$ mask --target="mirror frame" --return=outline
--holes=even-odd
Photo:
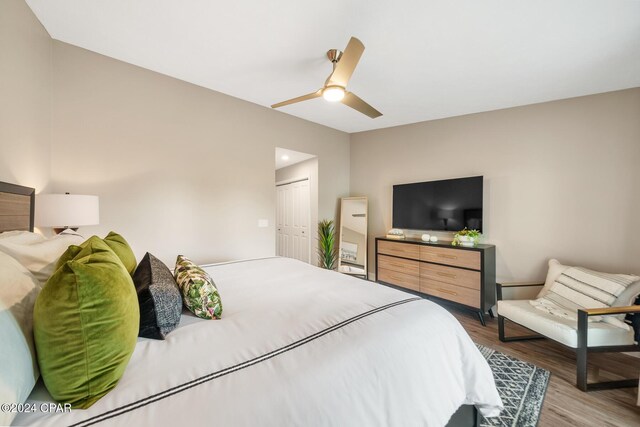
[[[340,215],[339,234],[340,232],[338,251],[338,264],[337,271],[341,273],[361,277],[368,281],[368,219],[369,215],[368,210],[368,197],[364,196],[358,196],[356,197],[347,197],[341,198],[340,211]],[[341,250],[343,245],[343,234],[342,229],[343,225],[344,205],[345,201],[355,201],[357,200],[365,202],[365,219],[364,248],[365,252],[364,265],[364,273],[357,273],[343,272],[340,267],[342,266]]]

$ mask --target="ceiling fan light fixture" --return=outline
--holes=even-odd
[[[345,94],[345,88],[338,86],[329,86],[323,89],[322,95],[325,100],[329,102],[336,102],[340,101],[344,98]]]
[[[365,49],[361,41],[352,36],[343,52],[336,49],[332,49],[327,52],[327,57],[331,61],[333,68],[331,75],[327,78],[323,87],[314,92],[271,105],[272,108],[278,108],[297,103],[321,97],[323,97],[326,101],[335,103],[339,102],[373,119],[382,116],[380,112],[364,101],[352,92],[347,92],[346,88],[351,77]]]

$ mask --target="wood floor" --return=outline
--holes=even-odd
[[[551,372],[550,381],[546,394],[538,426],[599,426],[640,426],[640,407],[636,406],[638,395],[638,388],[631,388],[602,391],[582,392],[575,387],[575,353],[549,340],[543,340],[503,343],[498,340],[497,319],[487,319],[487,326],[483,327],[474,314],[447,307],[460,322],[475,342],[489,347],[522,360],[532,363]],[[590,382],[595,380],[620,379],[619,374],[626,378],[638,378],[640,374],[640,358],[620,354],[590,354]],[[507,336],[528,334],[527,330],[507,322]],[[601,368],[608,365],[611,372],[606,372]]]

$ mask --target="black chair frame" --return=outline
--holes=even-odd
[[[638,387],[638,378],[592,383],[588,383],[587,377],[588,357],[590,353],[615,352],[640,352],[640,343],[626,345],[604,346],[588,346],[588,320],[590,316],[596,316],[640,313],[640,305],[633,306],[604,308],[605,309],[578,309],[578,348],[573,348],[561,343],[564,347],[576,352],[577,365],[576,380],[576,387],[584,392],[627,387]],[[507,342],[542,339],[552,339],[543,335],[535,334],[523,336],[507,337],[505,333],[505,317],[498,314],[498,329],[500,341]],[[502,300],[503,287],[512,288],[522,286],[539,286],[543,284],[509,284],[508,286],[497,283],[497,299]],[[523,325],[519,325],[525,328],[531,330]],[[509,319],[513,323],[519,324]]]

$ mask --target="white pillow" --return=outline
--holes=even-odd
[[[23,403],[29,395],[39,376],[35,353],[32,324],[33,320],[33,309],[36,298],[40,290],[40,285],[33,275],[13,258],[0,252],[0,385],[0,403]],[[4,412],[0,411],[0,425],[10,425],[16,413]]]
[[[70,245],[79,245],[84,241],[83,237],[78,234],[71,231],[66,231],[48,239],[38,234],[27,232],[12,233],[6,236],[7,232],[0,235],[0,252],[3,252],[12,257],[25,267],[43,284],[44,284],[53,273],[54,268],[57,261]]]
[[[536,298],[536,299],[544,297],[549,291],[551,287],[559,276],[570,267],[561,264],[558,260],[554,259],[550,259],[548,263],[548,271],[545,282],[544,286],[539,293]]]
[[[612,305],[612,307],[616,307],[629,306],[633,305],[638,295],[640,295],[640,279],[634,283],[630,285],[620,294],[616,300]]]
[[[32,243],[47,240],[43,235],[27,231],[8,231],[6,232],[0,233],[0,241],[4,240],[9,241],[16,243],[28,244]]]
[[[548,295],[552,286],[559,277],[566,271],[573,267],[564,265],[555,259],[551,259],[548,263],[549,268],[544,286],[536,298],[536,301],[541,299]],[[611,307],[619,307],[632,305],[637,297],[640,293],[640,280],[638,280],[626,287],[626,288],[616,299],[611,305]],[[600,320],[623,328],[627,327],[624,323],[625,314],[605,316]],[[618,276],[635,277],[631,275],[620,275]],[[592,317],[589,321],[593,321],[596,317]],[[601,273],[607,275],[607,273]]]

